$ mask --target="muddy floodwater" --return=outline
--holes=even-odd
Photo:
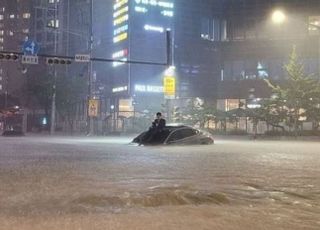
[[[217,139],[215,145],[203,146],[176,146],[148,147],[128,145],[130,138],[95,138],[39,137],[18,137],[8,138],[0,137],[0,229],[7,230],[97,230],[153,229],[160,230],[180,229],[255,230],[265,229],[276,230],[320,230],[320,142],[314,141],[267,141],[227,140]]]

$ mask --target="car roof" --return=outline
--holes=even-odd
[[[169,125],[164,128],[167,129],[171,131],[179,129],[185,128],[194,129],[192,127],[184,125],[179,125],[177,126],[173,125]]]

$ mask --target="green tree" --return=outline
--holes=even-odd
[[[269,81],[268,82],[269,86],[272,88],[273,92],[276,96],[274,98],[270,99],[270,103],[265,107],[269,112],[275,113],[275,115],[281,115],[280,118],[281,120],[283,115],[286,115],[286,120],[288,125],[293,128],[295,135],[298,135],[299,128],[301,124],[301,118],[305,116],[315,114],[313,111],[318,108],[319,102],[315,99],[319,97],[319,93],[320,89],[319,85],[319,81],[313,77],[304,73],[303,64],[299,62],[299,59],[295,47],[290,55],[289,62],[283,67],[286,71],[288,78],[285,84],[281,86],[273,84]],[[314,115],[312,119],[317,119]]]
[[[188,104],[188,105],[181,116],[181,117],[183,121],[192,125],[199,125],[200,128],[205,128],[206,124],[210,121],[215,121],[217,110],[212,106],[205,104],[201,99],[195,98],[197,99],[191,99]]]

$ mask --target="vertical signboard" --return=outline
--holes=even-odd
[[[99,106],[99,100],[94,99],[90,99],[89,101],[88,110],[88,116],[91,117],[96,117],[98,116]]]
[[[176,98],[175,97],[176,85],[176,81],[174,77],[170,76],[165,76],[164,79],[164,92],[165,98],[170,99]]]

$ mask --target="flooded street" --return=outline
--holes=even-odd
[[[73,229],[194,229],[288,229],[292,230],[311,229],[320,229],[320,143],[316,142],[224,140],[217,140],[215,145],[178,147],[169,146],[155,147],[140,147],[128,145],[129,138],[112,138],[25,137],[21,138],[0,138],[0,229],[8,230]]]

